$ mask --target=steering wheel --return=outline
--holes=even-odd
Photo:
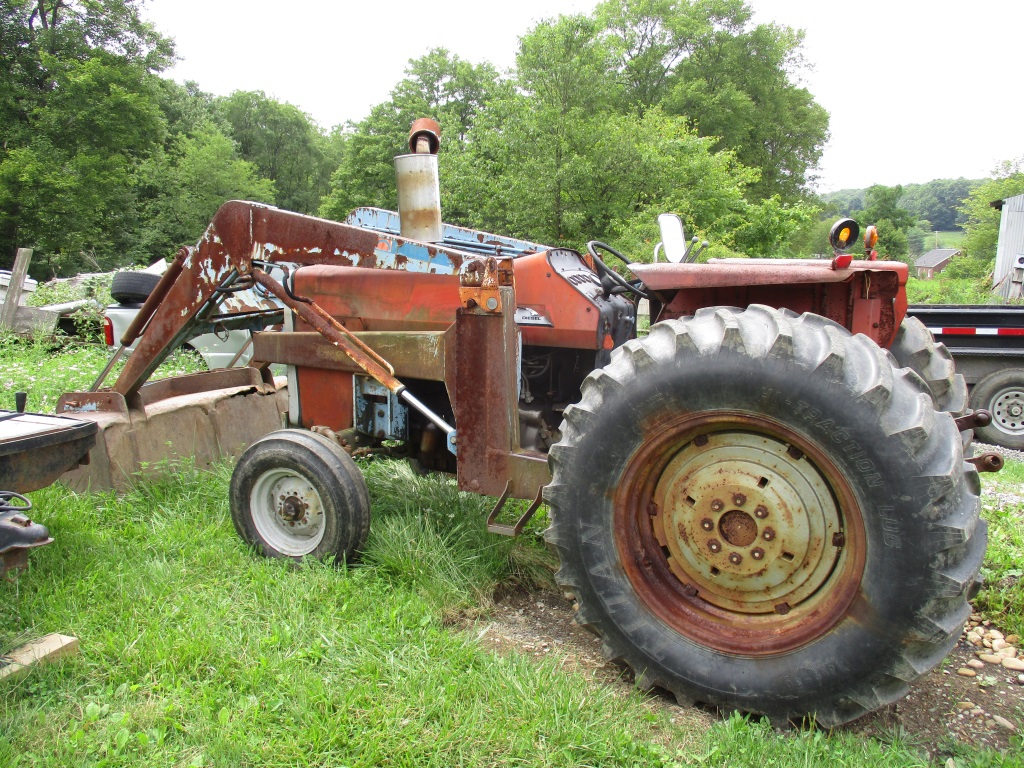
[[[631,292],[642,298],[650,299],[650,295],[639,287],[642,283],[640,281],[630,282],[606,265],[598,255],[598,248],[616,257],[628,266],[629,260],[621,253],[604,243],[595,240],[587,242],[587,251],[593,260],[598,273],[626,291]]]

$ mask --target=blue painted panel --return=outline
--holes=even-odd
[[[438,244],[443,247],[456,249],[468,255],[508,256],[515,257],[526,254],[550,250],[550,246],[443,223],[442,228],[443,242],[430,246],[436,248]],[[345,223],[380,232],[400,239],[400,220],[396,212],[375,208],[365,207],[354,210],[348,217]],[[400,251],[409,258],[414,258],[413,254],[404,254],[404,247],[400,247]],[[405,244],[417,244],[416,241],[405,240]]]

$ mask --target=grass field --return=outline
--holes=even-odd
[[[227,504],[228,464],[206,474],[187,466],[161,468],[126,495],[77,495],[59,486],[32,493],[37,519],[49,525],[57,541],[31,555],[31,568],[15,582],[0,582],[0,649],[49,632],[72,634],[81,640],[82,654],[0,686],[0,766],[506,766],[929,766],[919,749],[895,735],[885,743],[843,732],[800,731],[781,735],[762,722],[732,716],[707,730],[690,728],[686,713],[561,668],[555,653],[539,661],[514,653],[498,653],[475,642],[497,588],[515,585],[533,589],[550,584],[553,560],[538,538],[543,519],[517,540],[488,535],[483,525],[489,500],[458,492],[449,478],[415,476],[401,462],[369,461],[362,464],[374,503],[371,537],[361,565],[268,561],[249,552],[233,531]],[[53,362],[54,349],[10,342],[0,348],[6,396],[16,388],[29,388],[37,406],[94,375],[90,351],[69,349]],[[1023,561],[1024,525],[1019,507],[988,509],[991,541],[984,598],[993,618],[1008,628],[1021,617],[1024,598],[1013,575]],[[1021,765],[1016,756],[959,750],[957,767]],[[1015,491],[1024,479],[1024,465],[1012,463],[998,482]]]
[[[840,765],[907,766],[928,764],[912,747],[813,731],[780,736],[764,724],[734,717],[704,733],[691,731],[636,695],[626,696],[581,674],[565,674],[552,657],[538,663],[523,655],[494,653],[475,643],[475,629],[451,621],[457,615],[484,615],[497,583],[533,585],[550,579],[548,554],[533,537],[511,540],[488,536],[482,524],[486,501],[457,492],[450,480],[416,477],[391,461],[366,464],[376,518],[364,564],[352,568],[313,563],[298,567],[257,557],[243,546],[232,529],[226,504],[229,467],[210,475],[181,467],[164,481],[144,483],[126,496],[75,495],[58,486],[33,494],[40,518],[50,525],[58,541],[32,555],[32,568],[14,584],[6,583],[0,616],[0,645],[7,647],[50,631],[74,634],[82,641],[82,655],[0,687],[0,766],[95,766],[647,765]],[[1012,757],[980,752],[958,765],[1013,765]],[[1008,525],[1010,539],[1021,536],[1019,516]]]
[[[924,241],[924,249],[927,251],[936,248],[959,248],[963,239],[964,231],[939,231],[941,232],[927,234]]]

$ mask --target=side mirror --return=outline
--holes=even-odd
[[[661,245],[667,261],[674,263],[679,263],[684,259],[687,249],[687,244],[682,221],[678,215],[671,213],[663,213],[658,216],[658,221],[661,237]]]

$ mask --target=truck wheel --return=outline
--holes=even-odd
[[[288,429],[270,433],[251,445],[241,457],[233,473],[230,486],[230,509],[235,527],[242,539],[268,557],[290,557],[297,560],[307,556],[318,558],[333,557],[350,561],[358,555],[365,543],[369,531],[370,505],[365,481],[352,459],[336,444],[312,432]]]
[[[819,316],[753,306],[745,310],[709,308],[684,321],[659,322],[645,339],[630,341],[584,381],[582,401],[565,411],[561,440],[549,452],[553,478],[545,493],[553,521],[545,536],[560,554],[559,582],[577,596],[579,621],[603,637],[605,654],[632,667],[641,688],[667,688],[680,700],[763,714],[778,722],[810,715],[823,725],[841,724],[895,700],[954,647],[971,610],[966,600],[985,553],[985,529],[978,525],[979,491],[976,474],[965,475],[960,441],[952,418],[935,410],[916,376],[897,368],[875,343]]]
[[[992,421],[988,426],[976,429],[976,434],[982,441],[1018,450],[1024,449],[1024,369],[1009,368],[990,374],[975,385],[971,394],[971,403],[975,408],[988,410],[992,415]]]
[[[111,283],[110,293],[113,299],[121,304],[135,304],[144,302],[159,282],[162,276],[145,272],[135,271],[122,271],[114,274]]]

